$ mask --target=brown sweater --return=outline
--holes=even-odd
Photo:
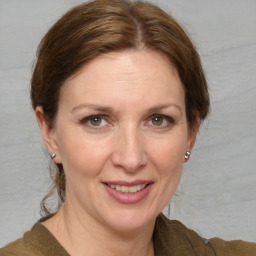
[[[195,232],[187,228],[181,223],[175,220],[170,220],[161,214],[157,219],[153,236],[155,253],[155,256],[256,256],[256,243],[245,242],[241,241],[233,241],[227,242],[217,238],[211,239],[209,240],[203,239]],[[62,246],[48,230],[41,223],[36,223],[31,230],[25,233],[23,237],[9,244],[0,250],[0,256],[14,256],[12,255],[21,256],[70,256]]]

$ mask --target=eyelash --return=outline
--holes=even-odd
[[[163,122],[168,122],[167,124],[163,125],[156,125],[152,124],[152,126],[156,129],[161,129],[168,127],[173,124],[175,124],[175,120],[171,117],[166,115],[160,114],[154,114],[147,118],[147,127],[149,122],[153,122],[151,121],[155,118],[162,118],[163,120]],[[105,125],[103,126],[102,127],[100,122],[100,126],[96,126],[91,124],[89,124],[89,121],[94,119],[95,118],[100,118],[106,122],[108,117],[107,115],[96,114],[98,115],[91,115],[82,119],[80,122],[81,124],[85,124],[86,125],[92,129],[101,129],[105,128]],[[111,126],[111,124],[108,125]]]
[[[161,129],[169,127],[171,125],[175,124],[175,120],[171,117],[166,115],[160,114],[154,114],[152,115],[148,118],[150,122],[151,120],[151,123],[153,119],[156,118],[163,118],[163,122],[166,121],[167,123],[167,124],[159,126],[155,125],[152,124],[152,126],[156,129]]]
[[[82,119],[80,122],[82,124],[84,124],[88,126],[93,129],[100,129],[104,128],[100,126],[95,126],[91,124],[89,124],[89,121],[94,119],[95,118],[102,118],[100,119],[105,120],[108,118],[106,117],[108,116],[104,115],[98,114],[100,115],[91,115]]]

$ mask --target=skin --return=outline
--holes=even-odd
[[[55,162],[63,164],[66,177],[66,202],[56,215],[43,223],[61,243],[71,255],[98,255],[153,255],[152,235],[156,217],[168,203],[174,194],[180,180],[185,152],[190,151],[193,147],[198,127],[198,120],[193,128],[189,129],[186,119],[185,102],[185,93],[176,69],[164,55],[150,50],[132,50],[120,52],[114,52],[101,55],[83,66],[79,71],[65,82],[61,90],[57,116],[53,127],[49,126],[45,120],[41,106],[36,108],[36,116],[42,132],[44,141],[48,151],[56,153]],[[133,182],[139,180],[150,181],[152,185],[148,194],[138,202],[130,204],[120,203],[109,194],[104,183],[108,181],[120,181]],[[87,118],[93,114],[94,118]]]

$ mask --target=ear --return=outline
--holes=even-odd
[[[196,115],[196,119],[192,127],[190,128],[189,129],[188,134],[188,138],[187,143],[186,152],[191,152],[194,146],[197,134],[199,129],[200,124],[200,120],[198,112]],[[188,161],[186,160],[188,159],[184,159],[184,162]]]
[[[35,110],[35,113],[37,121],[41,130],[43,140],[46,147],[50,154],[54,153],[57,155],[56,156],[53,160],[57,163],[61,163],[58,145],[56,138],[56,134],[55,128],[50,125],[49,125],[44,116],[44,112],[42,106],[37,106]]]

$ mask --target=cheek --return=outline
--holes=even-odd
[[[162,211],[164,207],[168,204],[175,193],[179,183],[182,172],[184,152],[186,145],[186,140],[183,139],[183,137],[178,137],[181,139],[172,139],[160,141],[155,144],[154,150],[151,151],[151,159],[157,173],[156,191],[157,191],[156,195],[156,199],[159,211]]]
[[[184,156],[184,154],[186,147],[186,140],[181,137],[180,138],[172,139],[164,139],[155,143],[154,144],[154,148],[151,149],[151,153],[150,154],[153,162],[158,168],[164,172],[169,172],[167,173],[178,171],[182,168]]]
[[[109,146],[106,141],[96,142],[93,140],[84,136],[75,136],[69,135],[71,136],[65,136],[66,138],[65,140],[61,140],[59,144],[59,148],[62,160],[63,165],[65,172],[73,171],[71,173],[77,172],[83,175],[93,176],[98,175],[102,168],[105,162],[109,155]]]

